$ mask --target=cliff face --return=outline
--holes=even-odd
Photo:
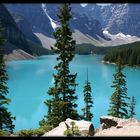
[[[102,31],[102,27],[99,21],[95,19],[94,20],[90,20],[87,16],[83,14],[83,15],[76,14],[71,22],[71,24],[70,24],[72,29],[74,29],[78,30],[83,33],[83,34],[88,35],[92,37],[93,37],[93,38],[98,40],[98,36],[103,37],[101,38],[105,38],[105,36],[104,36]]]
[[[11,13],[13,18],[14,18],[15,21],[18,27],[26,37],[27,38],[33,42],[39,44],[37,45],[41,45],[41,43],[39,39],[38,39],[36,35],[33,34],[31,25],[30,24],[26,19],[27,18],[25,18],[19,14],[17,13]]]
[[[140,37],[140,13],[139,15],[140,11],[140,4],[113,4],[115,5],[111,5],[111,9],[112,15],[109,20],[107,26],[106,26],[108,30],[112,33],[116,33],[114,34],[121,32],[125,34],[127,34],[134,35]]]
[[[1,4],[0,5],[0,21],[1,25],[4,29],[4,37],[6,38],[6,42],[7,42],[4,48],[5,49],[5,53],[7,54],[11,53],[14,49],[19,48],[17,49],[21,49],[26,52],[30,54],[32,54],[31,50],[30,49],[27,41],[25,37],[21,31],[19,29],[16,24],[14,20],[5,7]],[[7,45],[8,43],[12,44],[12,47],[10,47]]]
[[[101,24],[102,28],[106,28],[111,34],[116,34],[120,32],[124,33],[122,34],[127,34],[136,36],[140,37],[140,4],[130,4],[128,3],[124,4],[118,3],[120,4],[112,4],[105,6],[100,6],[96,4],[89,4],[80,11],[78,12],[78,10],[76,11],[80,14],[86,14],[86,16],[90,19],[94,19],[98,20]]]
[[[33,31],[35,32],[39,32],[40,34],[40,32],[48,36],[52,36],[53,29],[48,18],[46,16],[41,6],[41,4],[35,4],[31,3],[33,4],[5,4],[6,7],[10,13],[15,12],[13,13],[18,13],[28,20],[28,22],[29,22],[31,26]]]

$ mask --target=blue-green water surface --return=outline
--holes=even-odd
[[[7,67],[9,78],[8,84],[9,90],[9,97],[12,101],[9,105],[9,109],[16,118],[15,125],[15,131],[23,129],[31,129],[39,127],[39,122],[47,112],[47,107],[43,104],[44,100],[49,98],[47,91],[49,87],[53,86],[54,81],[52,75],[55,71],[53,67],[56,65],[56,55],[50,55],[48,56],[43,56],[35,60],[13,61],[7,62]],[[92,89],[92,94],[94,105],[92,110],[94,117],[92,121],[95,127],[95,128],[99,127],[100,122],[99,118],[103,115],[107,115],[107,111],[109,106],[109,99],[114,89],[111,88],[113,78],[112,74],[113,75],[115,71],[115,66],[110,64],[106,64],[102,63],[103,55],[76,55],[73,61],[71,62],[70,67],[71,73],[76,73],[77,71],[77,76],[76,81],[78,84],[76,92],[78,96],[77,105],[78,103],[78,109],[79,113],[82,113],[80,109],[84,107],[83,96],[83,88],[86,78],[86,71],[88,67],[89,79],[91,83]],[[137,119],[140,119],[140,68],[125,67],[123,71],[126,76],[127,85],[128,91],[128,97],[134,95],[136,99],[136,106],[135,110]]]

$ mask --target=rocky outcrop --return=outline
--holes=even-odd
[[[100,120],[101,126],[95,130],[93,124],[90,122],[82,120],[79,121],[70,119],[69,118],[65,121],[60,123],[59,126],[55,128],[50,131],[45,133],[42,137],[49,137],[53,136],[58,137],[65,137],[64,132],[65,130],[70,129],[72,128],[71,123],[71,122],[75,122],[75,126],[77,126],[79,130],[79,131],[78,135],[72,135],[72,136],[89,137],[87,136],[91,137],[108,136],[112,137],[117,136],[140,136],[140,121],[136,120],[135,118],[123,119],[115,117],[109,116],[103,116],[99,118],[101,119]],[[18,135],[14,134],[12,134],[11,137],[17,136],[18,138]]]
[[[94,134],[94,127],[92,123],[87,121],[81,120],[80,121],[74,120],[68,118],[67,120],[66,118],[66,121],[60,123],[59,126],[44,134],[43,137],[50,136],[65,136],[64,133],[65,129],[66,131],[68,127],[71,128],[71,127],[70,123],[73,122],[75,122],[75,126],[77,126],[79,130],[79,136],[93,136]]]
[[[78,121],[70,119],[66,119],[66,121],[65,122],[61,122],[58,127],[57,127],[50,131],[44,134],[43,137],[52,136],[65,136],[64,133],[65,129],[66,131],[68,126],[69,127],[71,128],[70,122],[71,124],[72,120],[78,128],[80,133],[79,133],[80,135],[78,136],[85,136],[83,137],[90,136],[94,136],[92,137],[101,136],[140,136],[140,121],[137,120],[133,118],[126,119],[116,118],[118,117],[106,116],[101,116],[100,119],[101,126],[95,130],[93,124],[91,122],[80,120],[82,121]]]
[[[101,126],[99,127],[101,128],[96,129],[95,135],[93,136],[140,136],[140,121],[137,120],[133,118],[126,119],[116,118],[118,117],[106,116],[102,116],[100,119]]]
[[[109,116],[103,116],[101,117],[100,118],[100,123],[102,127],[100,128],[105,129],[112,127],[113,126],[117,126],[120,119],[115,117]]]

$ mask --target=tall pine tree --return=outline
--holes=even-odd
[[[93,107],[93,103],[91,93],[91,88],[90,83],[88,79],[88,69],[87,71],[87,80],[86,80],[83,92],[84,92],[84,96],[85,108],[82,109],[83,113],[83,119],[88,120],[86,121],[91,121],[93,117],[93,114],[91,112],[91,108]]]
[[[130,100],[129,111],[129,117],[132,118],[136,115],[135,113],[135,109],[136,101],[134,96],[132,96]]]
[[[58,64],[54,67],[58,73],[54,74],[53,73],[54,81],[54,86],[52,87],[48,90],[48,94],[52,97],[50,100],[46,100],[45,102],[49,109],[47,117],[47,123],[51,125],[56,126],[62,121],[63,121],[67,118],[76,119],[78,119],[79,116],[76,109],[77,105],[75,101],[76,101],[77,97],[75,94],[77,84],[75,83],[76,75],[78,74],[71,74],[69,68],[69,66],[70,60],[71,62],[74,57],[75,46],[75,42],[72,38],[72,33],[69,28],[69,21],[72,17],[70,5],[66,3],[60,7],[58,17],[60,21],[60,27],[58,27],[54,33],[54,36],[56,40],[54,47],[52,47],[53,52],[57,54],[58,54],[57,58]]]
[[[113,75],[114,77],[113,85],[110,87],[115,88],[115,90],[110,99],[111,100],[110,105],[111,103],[109,110],[107,111],[109,111],[108,115],[109,115],[120,118],[126,118],[128,117],[128,113],[127,109],[128,105],[127,100],[130,98],[127,95],[127,91],[125,77],[126,77],[122,72],[123,68],[120,56],[119,55],[118,60],[116,64],[116,73]]]
[[[12,112],[8,112],[7,105],[8,105],[10,101],[11,100],[7,98],[6,95],[8,94],[8,90],[7,83],[6,83],[8,79],[7,70],[6,72],[6,67],[4,59],[4,48],[3,50],[4,43],[4,39],[2,35],[2,31],[3,31],[1,27],[0,28],[0,130],[8,131],[12,133],[14,128],[13,122],[13,118],[14,119],[16,118],[12,116],[11,113]]]

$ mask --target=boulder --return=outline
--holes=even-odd
[[[116,118],[118,117],[106,116],[102,116],[100,119],[101,126],[99,127],[101,128],[96,129],[94,136],[140,136],[140,121],[133,118],[126,119]]]
[[[48,136],[65,136],[64,133],[64,131],[68,129],[69,128],[71,128],[71,124],[69,123],[74,122],[75,122],[75,126],[77,126],[79,130],[79,136],[93,136],[94,134],[94,127],[92,123],[87,121],[81,120],[79,121],[70,119],[69,117],[67,120],[66,118],[66,121],[60,123],[59,126],[44,134],[43,137]]]
[[[133,118],[125,119],[115,117],[109,116],[104,116],[100,117],[100,122],[102,129],[106,129],[111,127],[122,128],[124,126],[125,126],[140,125],[140,121],[137,120]]]
[[[116,117],[108,116],[101,116],[100,119],[100,123],[102,127],[102,129],[106,129],[112,127],[113,126],[117,126],[120,119]]]

